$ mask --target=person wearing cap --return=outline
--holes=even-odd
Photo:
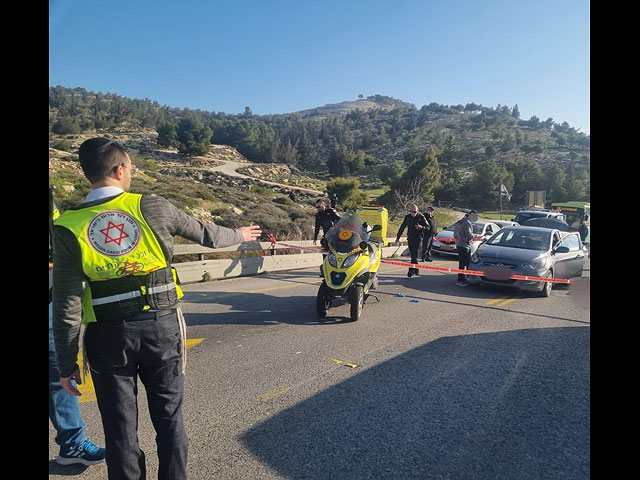
[[[426,209],[425,217],[427,221],[428,227],[424,231],[423,236],[423,240],[422,261],[431,262],[433,261],[430,254],[433,241],[433,239],[437,233],[437,224],[436,220],[434,216],[434,208],[431,206]]]
[[[412,264],[418,264],[419,248],[422,239],[423,231],[429,226],[424,215],[420,213],[417,205],[413,204],[410,208],[410,213],[406,215],[400,227],[396,236],[396,244],[399,244],[399,241],[405,228],[407,228],[407,238]],[[419,274],[419,269],[410,267],[407,274],[408,277]]]
[[[459,259],[459,269],[461,270],[468,269],[470,262],[470,248],[473,237],[473,223],[478,221],[478,213],[474,210],[470,210],[469,212],[454,224],[454,237],[456,241],[456,246]],[[464,274],[459,273],[458,275],[457,286],[466,287],[469,285]]]

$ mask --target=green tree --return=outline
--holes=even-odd
[[[175,123],[171,122],[161,123],[157,125],[156,130],[158,134],[157,141],[157,145],[164,147],[177,147],[179,143],[177,135],[177,127]]]
[[[178,149],[181,154],[191,156],[207,154],[211,149],[211,139],[213,132],[209,127],[204,125],[195,118],[182,118],[177,126],[177,132]]]
[[[336,177],[327,183],[326,190],[330,199],[334,193],[336,194],[339,200],[339,205],[342,207],[341,210],[346,211],[354,211],[359,207],[368,203],[368,194],[359,191],[360,184],[360,180],[356,178],[352,178]]]
[[[77,134],[81,132],[79,121],[76,119],[69,117],[62,117],[52,125],[52,132],[58,134]]]
[[[432,203],[433,199],[433,190],[440,185],[442,174],[437,156],[437,149],[432,145],[427,152],[419,156],[409,166],[398,182],[392,187],[394,191],[400,192],[410,185],[414,185],[413,190],[419,189],[421,197],[424,203]],[[418,179],[418,185],[413,183]]]
[[[504,183],[508,190],[512,192],[513,180],[513,175],[508,172],[505,167],[499,166],[495,160],[490,159],[478,164],[475,169],[472,177],[464,187],[464,200],[469,208],[492,208],[500,204],[500,184]]]
[[[404,163],[399,160],[396,160],[390,164],[383,165],[378,168],[378,177],[381,181],[387,185],[392,185],[398,181],[402,175],[404,171]]]

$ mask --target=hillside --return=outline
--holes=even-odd
[[[390,110],[397,106],[403,102],[392,101],[382,102],[379,100],[362,98],[354,101],[345,101],[333,104],[327,104],[321,107],[294,112],[307,119],[313,119],[317,120],[337,115],[343,115],[358,110],[365,111],[375,109]]]
[[[355,177],[381,194],[393,190],[380,201],[393,202],[393,193],[405,187],[418,173],[427,187],[422,196],[424,203],[450,203],[477,208],[496,208],[500,203],[499,186],[503,182],[511,193],[513,203],[521,207],[527,190],[546,190],[548,201],[588,200],[590,195],[590,138],[566,123],[558,124],[551,118],[542,120],[534,116],[527,120],[521,119],[517,107],[498,106],[493,108],[475,104],[445,106],[433,102],[420,108],[392,97],[377,95],[288,114],[254,115],[248,106],[244,114],[238,115],[167,107],[148,100],[138,100],[62,87],[51,87],[49,96],[50,146],[54,146],[53,135],[80,135],[102,129],[111,133],[133,128],[137,131],[130,140],[134,146],[140,143],[140,154],[158,155],[158,145],[146,147],[144,142],[159,142],[159,132],[163,131],[163,144],[178,145],[177,132],[201,134],[199,146],[206,152],[212,144],[229,146],[249,161],[267,164],[283,164],[303,175],[322,180],[338,177]],[[215,151],[210,151],[201,157],[215,161]],[[160,152],[181,159],[176,150]]]
[[[211,152],[203,156],[184,158],[173,149],[158,148],[155,142],[155,132],[128,123],[117,128],[93,130],[76,135],[50,135],[50,144],[55,145],[65,142],[67,151],[49,147],[49,157],[54,167],[50,172],[50,183],[54,185],[56,203],[64,210],[81,203],[90,190],[90,185],[83,175],[78,162],[77,149],[84,140],[97,136],[106,136],[124,145],[138,170],[133,178],[131,190],[140,193],[161,195],[189,214],[201,220],[231,227],[236,227],[252,223],[260,224],[266,232],[263,239],[268,240],[268,233],[274,233],[278,239],[309,239],[313,233],[316,195],[296,190],[296,203],[288,197],[295,187],[323,187],[281,165],[275,165],[271,168],[265,165],[254,165],[233,148],[225,145],[214,145]],[[213,171],[216,166],[228,161],[246,164],[249,173],[266,179],[290,184],[292,188],[267,186],[262,186],[261,178],[252,179],[240,178]]]

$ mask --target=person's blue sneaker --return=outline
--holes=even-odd
[[[80,444],[70,449],[61,450],[59,456],[55,461],[60,465],[70,465],[74,464],[93,465],[103,462],[105,459],[105,449],[94,445],[90,440],[86,439]]]

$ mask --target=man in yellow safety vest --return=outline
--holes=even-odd
[[[187,215],[160,196],[129,193],[133,166],[127,152],[121,145],[106,138],[91,138],[79,147],[80,164],[93,189],[81,206],[64,212],[55,222],[53,249],[53,329],[61,383],[66,391],[74,395],[81,395],[71,381],[82,382],[77,361],[80,326],[86,324],[84,347],[92,376],[105,434],[106,461],[110,478],[137,479],[145,477],[145,457],[137,442],[137,376],[146,388],[150,415],[156,432],[160,479],[186,480],[187,438],[182,415],[186,328],[178,302],[182,294],[175,271],[171,266],[174,236],[180,236],[208,247],[222,247],[257,239],[261,233],[260,226],[254,225],[233,229],[199,221]]]

